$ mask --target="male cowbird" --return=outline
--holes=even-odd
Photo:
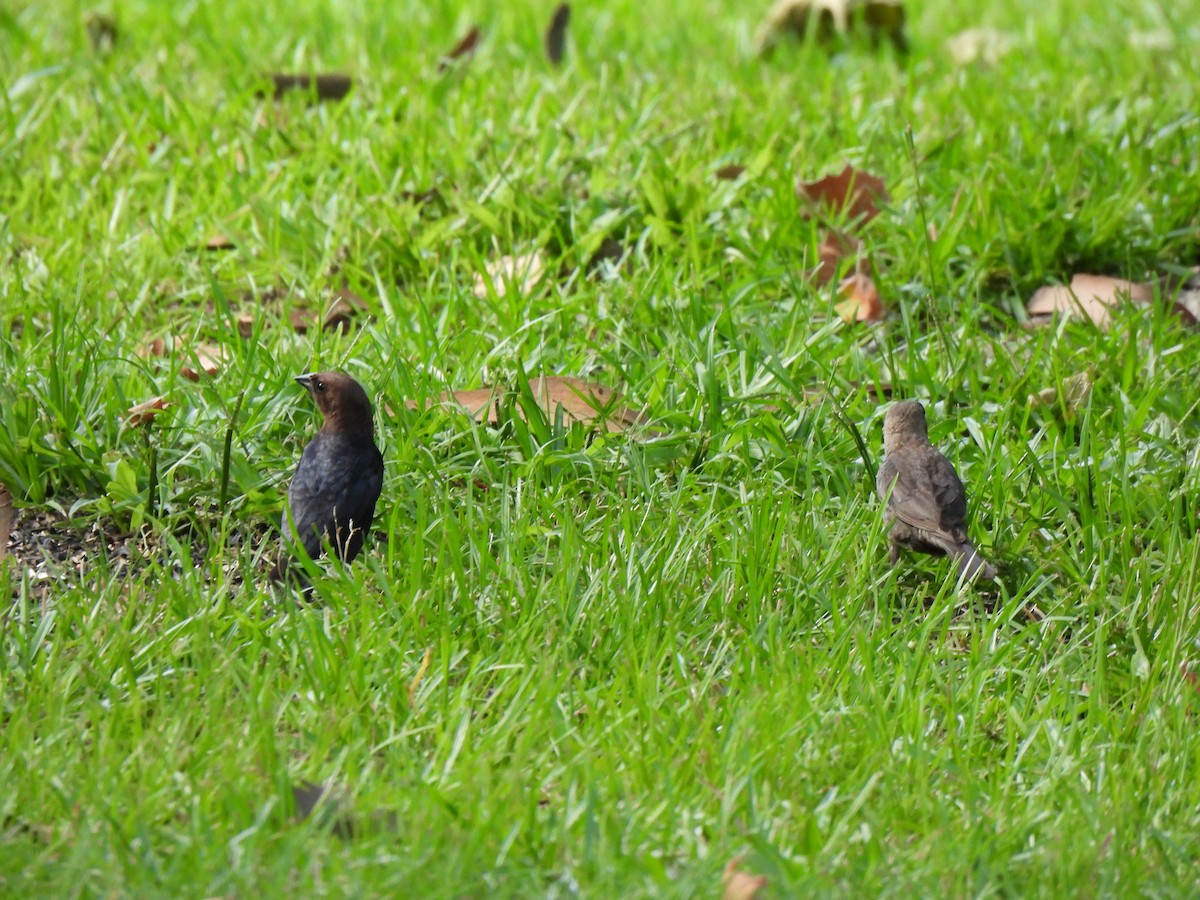
[[[969,577],[996,578],[996,570],[977,551],[968,538],[966,527],[966,504],[964,488],[951,463],[929,442],[924,408],[917,401],[907,400],[894,404],[886,414],[883,428],[885,457],[877,475],[877,491],[886,504],[885,517],[893,525],[889,535],[891,541],[890,562],[894,566],[899,558],[900,545],[931,555],[949,555],[955,560],[960,573]]]
[[[297,376],[295,380],[308,390],[324,418],[323,425],[305,448],[288,490],[288,509],[284,514],[282,524],[285,551],[292,537],[299,541],[312,559],[320,556],[327,541],[334,555],[348,562],[358,555],[372,522],[383,479],[383,458],[374,441],[372,406],[364,390],[356,381],[343,373],[330,371]],[[272,573],[275,578],[283,574],[285,560],[281,558]]]

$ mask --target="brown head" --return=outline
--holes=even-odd
[[[885,454],[890,453],[897,447],[921,443],[928,444],[927,424],[923,406],[915,400],[905,400],[893,404],[886,413],[883,427],[884,447]]]
[[[335,371],[327,371],[296,376],[295,380],[306,388],[324,417],[321,431],[373,435],[373,416],[371,403],[366,393],[359,383],[346,374]]]

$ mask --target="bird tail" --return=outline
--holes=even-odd
[[[997,571],[976,549],[969,541],[965,541],[960,544],[947,546],[946,550],[954,559],[959,571],[960,576],[964,576],[968,580],[973,580],[977,578],[992,580],[996,578]]]

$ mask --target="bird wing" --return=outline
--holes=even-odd
[[[364,531],[370,527],[382,483],[382,456],[373,444],[367,448],[352,450],[325,440],[319,435],[305,449],[288,491],[288,500],[292,525],[310,556],[317,556],[325,537],[335,538],[338,525]],[[286,515],[283,530],[288,532]]]
[[[905,459],[900,462],[890,456],[886,457],[877,475],[877,487],[881,496],[886,496],[889,489],[888,509],[896,518],[913,527],[949,538],[957,542],[965,541],[965,499],[963,487],[951,465],[941,454],[935,450],[916,459]]]

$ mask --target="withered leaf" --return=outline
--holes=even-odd
[[[746,166],[738,164],[730,164],[719,167],[715,172],[715,177],[719,180],[737,180],[746,170]]]
[[[814,274],[818,285],[824,285],[834,278],[840,271],[842,261],[850,257],[855,257],[854,272],[860,272],[869,267],[863,256],[863,243],[853,235],[833,230],[827,230],[818,249],[819,264]]]
[[[529,254],[503,256],[487,265],[485,273],[476,273],[473,289],[474,295],[482,299],[488,297],[488,287],[490,282],[497,296],[502,297],[506,295],[510,284],[521,294],[527,294],[540,283],[545,272],[545,260],[540,250]]]
[[[551,422],[555,420],[561,407],[565,424],[579,422],[604,428],[607,432],[622,432],[645,421],[644,415],[623,405],[621,395],[604,385],[566,376],[538,377],[530,381],[530,388],[537,403]],[[499,423],[501,401],[512,393],[501,387],[486,387],[481,389],[446,393],[439,398],[440,403],[458,405],[479,421],[494,425]],[[525,413],[518,404],[515,413],[523,418]],[[417,403],[409,400],[408,407],[415,408]]]
[[[1149,285],[1106,276],[1075,274],[1069,286],[1053,285],[1039,288],[1027,303],[1027,313],[1034,324],[1045,324],[1057,313],[1069,318],[1086,318],[1103,329],[1111,324],[1113,309],[1125,299],[1140,304],[1149,304],[1153,299],[1153,290]]]
[[[471,55],[477,48],[481,39],[481,32],[479,26],[473,26],[459,41],[439,62],[437,71],[443,71],[460,58]]]
[[[14,512],[11,494],[7,488],[0,486],[0,561],[2,563],[7,553],[14,517]]]
[[[757,875],[743,871],[741,867],[745,857],[740,855],[730,860],[725,867],[722,877],[722,900],[753,900],[769,881],[765,876]]]
[[[570,18],[570,5],[562,2],[555,10],[544,38],[545,52],[550,62],[555,65],[560,64],[565,54],[566,33]]]
[[[236,321],[236,326],[238,334],[243,338],[248,338],[252,337],[254,332],[255,320],[253,316],[249,314],[241,314]]]
[[[359,313],[368,310],[368,304],[362,297],[347,289],[342,289],[335,293],[333,301],[325,315],[322,327],[326,330],[340,330],[343,334],[349,331],[353,317]]]
[[[125,424],[130,427],[137,427],[147,424],[156,416],[170,406],[165,396],[158,396],[131,407],[126,413],[126,419]]]
[[[837,216],[845,210],[851,220],[861,220],[863,225],[875,218],[880,212],[878,203],[886,203],[890,199],[883,180],[868,173],[855,170],[847,164],[840,173],[826,176],[812,182],[796,182],[796,193],[801,200],[822,208],[829,214]]]
[[[288,314],[289,323],[293,329],[300,334],[306,334],[309,329],[313,324],[313,317],[308,311],[298,308],[292,308]]]
[[[976,62],[991,66],[995,64],[1012,49],[1013,41],[1007,34],[992,28],[968,28],[947,40],[947,48],[952,59],[958,65],[963,66]]]
[[[862,321],[871,322],[881,321],[884,316],[883,305],[872,279],[865,274],[856,273],[843,280],[839,286],[839,293],[844,299],[835,305],[835,310],[843,321],[848,322]]]
[[[224,234],[218,232],[210,235],[206,239],[201,248],[206,251],[224,251],[234,249],[236,246],[235,242]]]
[[[278,99],[290,92],[302,93],[311,96],[315,94],[317,101],[341,100],[348,94],[353,85],[353,79],[348,75],[339,73],[305,74],[272,73],[269,77],[273,85],[273,99]]]
[[[1030,406],[1050,406],[1061,400],[1062,409],[1068,418],[1076,416],[1086,405],[1092,391],[1093,384],[1090,371],[1085,370],[1066,377],[1061,385],[1048,387],[1029,397]]]
[[[769,56],[782,38],[804,39],[810,35],[820,45],[831,46],[838,35],[847,36],[866,33],[874,46],[886,37],[900,54],[908,52],[908,43],[904,31],[906,12],[901,0],[776,0],[757,30],[755,42],[760,56]]]
[[[111,51],[115,46],[118,36],[117,22],[114,16],[101,13],[97,11],[89,11],[85,17],[85,25],[93,52],[100,54],[105,54]]]
[[[180,375],[193,381],[198,381],[201,374],[211,376],[217,374],[226,362],[227,354],[224,348],[218,345],[203,342],[192,351],[198,369],[187,365],[181,366]],[[187,348],[186,341],[181,337],[177,336],[172,339],[156,338],[137,352],[143,358],[159,358],[167,356],[173,351],[185,352]]]

